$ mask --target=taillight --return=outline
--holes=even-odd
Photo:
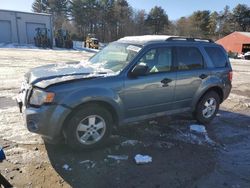
[[[228,74],[228,78],[232,83],[233,73],[231,70]]]

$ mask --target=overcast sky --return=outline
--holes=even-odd
[[[229,5],[231,9],[235,7],[238,3],[250,5],[250,0],[174,0],[176,1],[170,0],[128,0],[129,4],[136,9],[145,9],[148,13],[151,8],[155,6],[155,5],[163,7],[168,15],[170,20],[175,20],[183,16],[187,16],[191,14],[192,14],[193,11],[200,10],[221,11],[227,5]],[[34,0],[0,0],[0,9],[5,9],[31,12],[31,6]]]

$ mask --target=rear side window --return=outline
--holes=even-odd
[[[195,47],[177,47],[176,50],[177,56],[178,70],[188,70],[199,69],[203,68],[203,58],[199,50]]]
[[[217,68],[221,68],[226,66],[227,60],[227,59],[224,52],[223,52],[221,48],[217,47],[205,47],[205,50],[212,61],[215,67]]]

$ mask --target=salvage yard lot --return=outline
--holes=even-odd
[[[250,61],[232,60],[232,64],[234,72],[232,93],[226,101],[221,105],[221,109],[213,122],[206,127],[207,133],[203,134],[190,131],[190,125],[195,124],[191,117],[185,114],[172,117],[164,117],[143,122],[123,128],[113,136],[109,144],[104,148],[82,152],[75,152],[63,145],[52,145],[44,144],[40,136],[29,133],[23,125],[23,119],[16,106],[14,98],[18,91],[25,72],[34,67],[47,64],[77,61],[84,61],[94,53],[86,52],[59,50],[19,49],[0,49],[0,142],[6,153],[7,160],[0,164],[0,172],[17,187],[147,187],[250,187],[250,77]],[[138,154],[143,154],[151,156],[153,161],[145,165],[136,165],[133,158]],[[122,159],[118,160],[113,159],[114,156]]]

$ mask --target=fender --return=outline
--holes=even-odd
[[[61,106],[62,105],[66,106],[71,109],[74,109],[80,105],[89,102],[104,102],[110,105],[116,112],[118,120],[119,123],[122,118],[124,113],[122,109],[124,109],[122,101],[118,94],[109,88],[92,87],[90,88],[86,88],[78,90],[72,93],[61,100],[62,102]]]
[[[223,80],[218,78],[219,77],[213,76],[211,76],[209,77],[205,80],[202,83],[196,92],[192,100],[192,111],[194,111],[196,107],[196,105],[202,96],[209,90],[214,87],[220,88],[222,92],[224,90],[225,86],[225,84]],[[224,92],[223,93],[224,95]]]

